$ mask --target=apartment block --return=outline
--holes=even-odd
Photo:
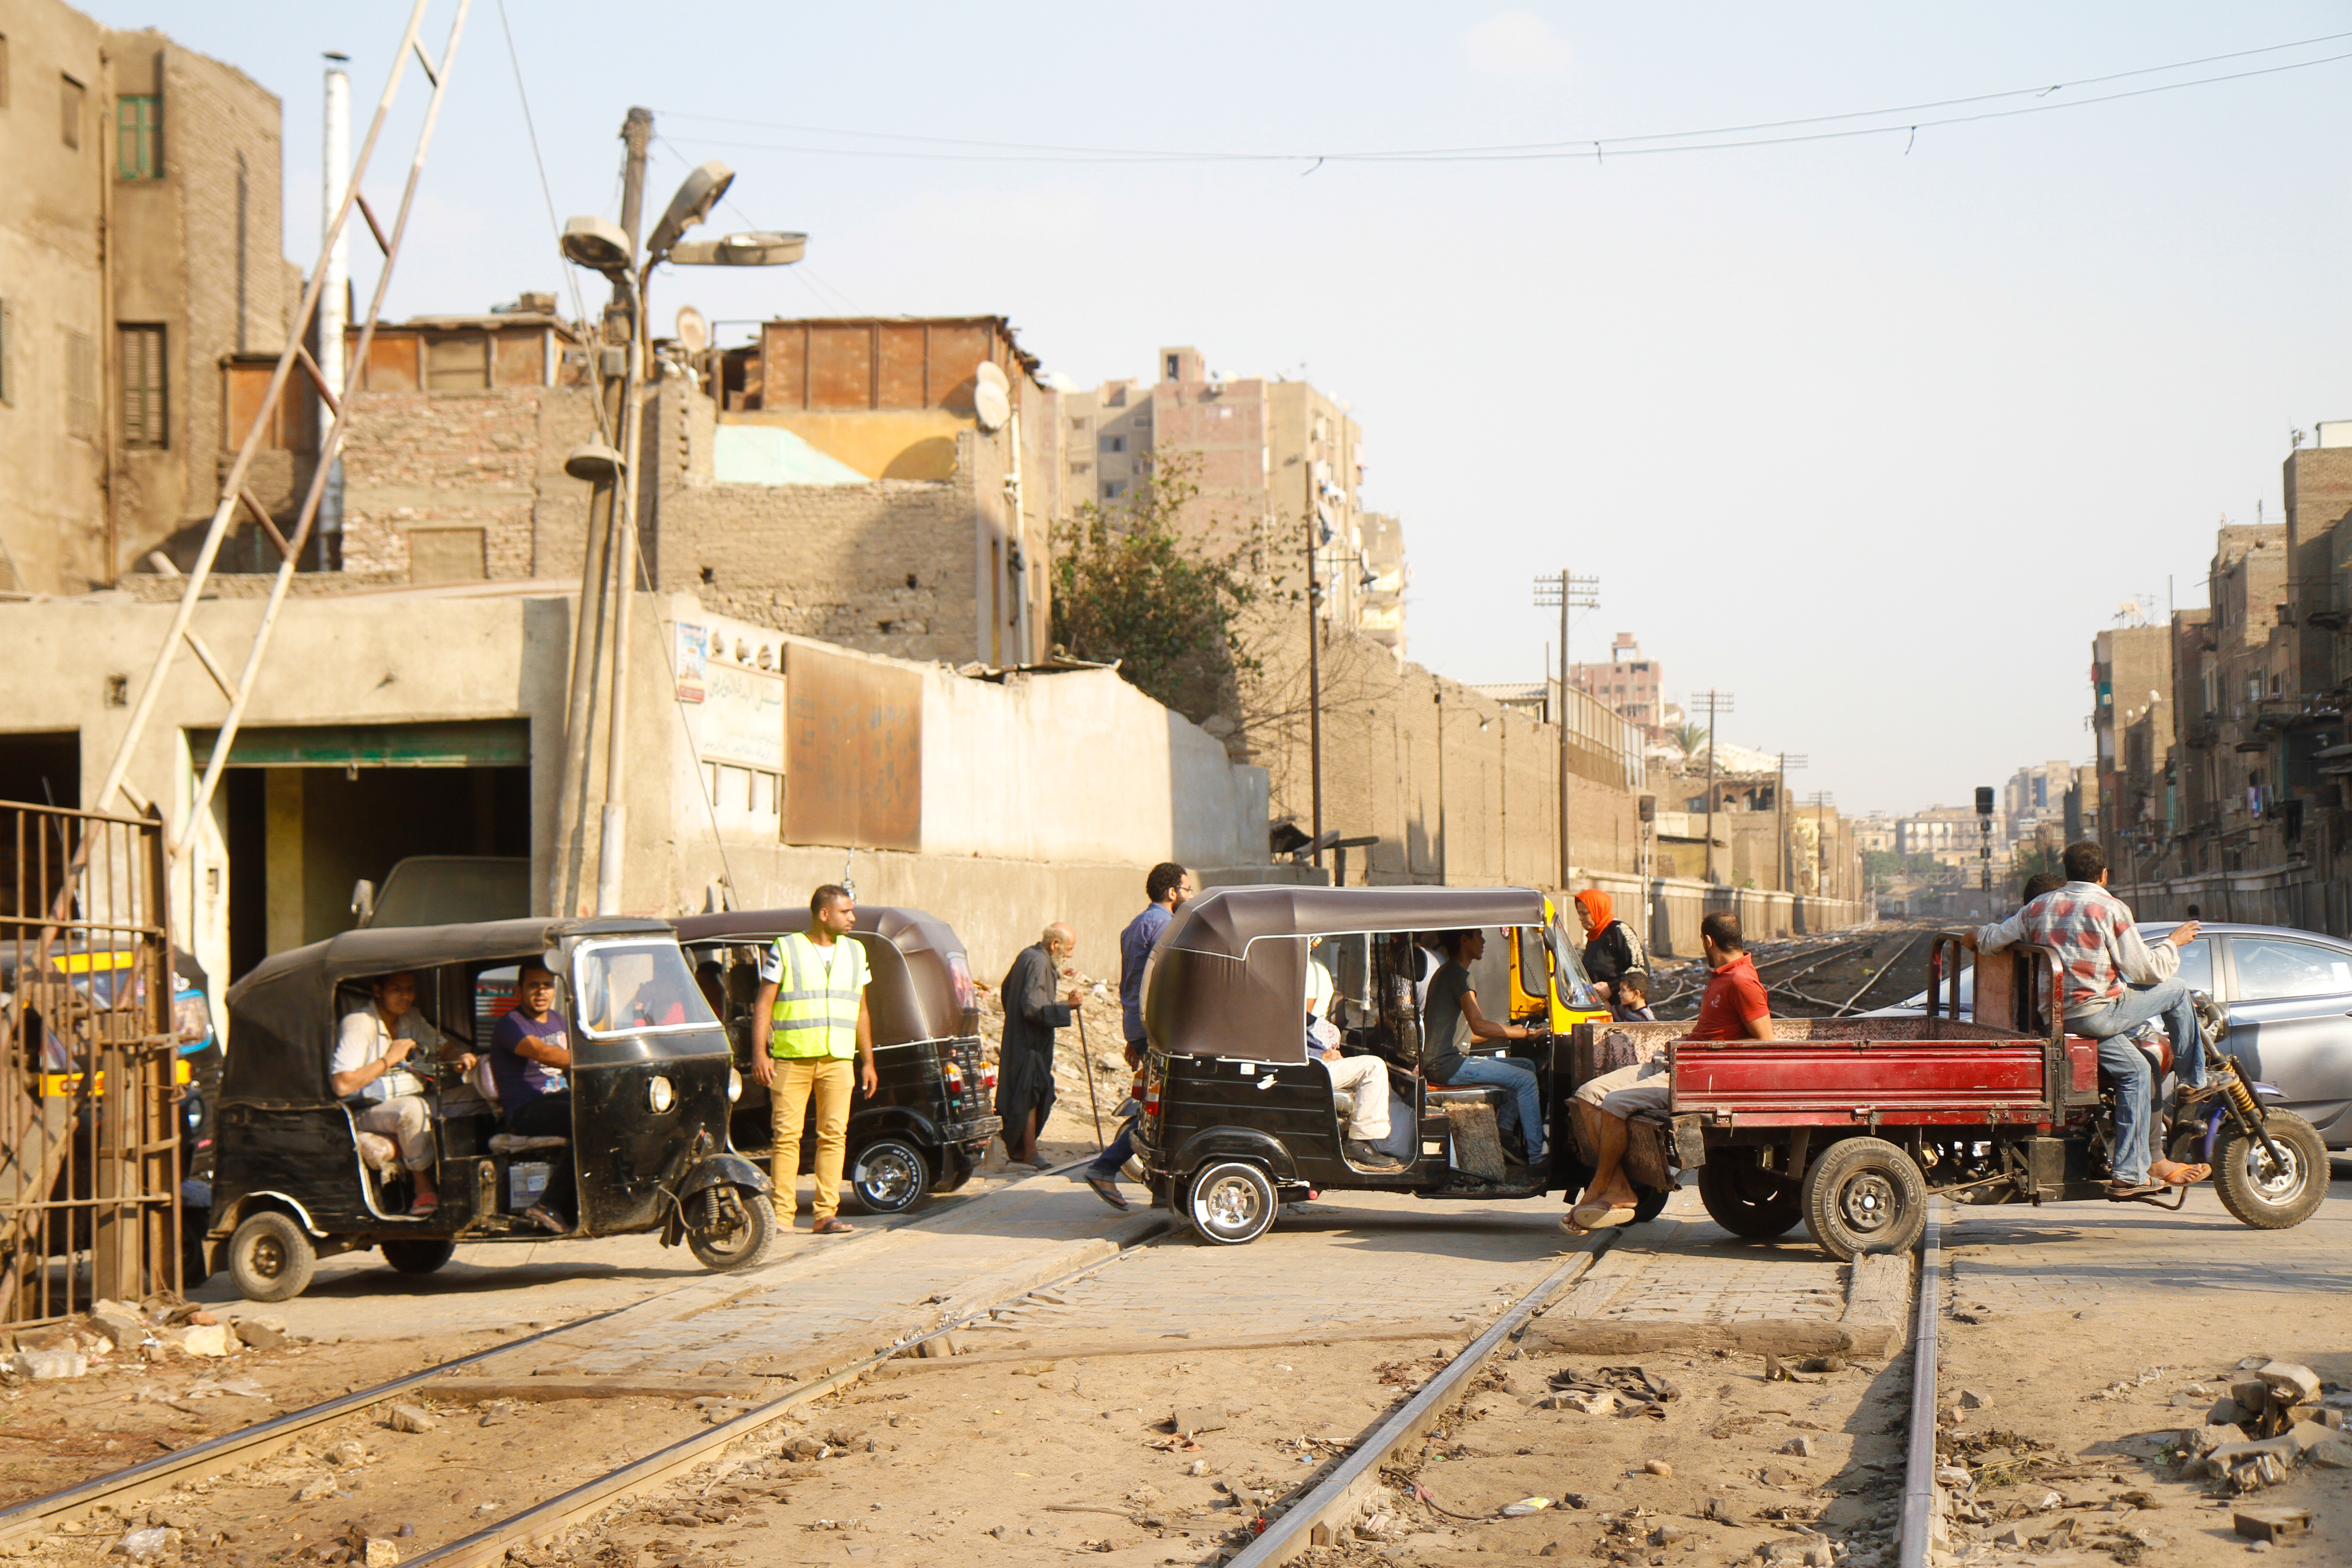
[[[234,354],[278,351],[299,294],[299,272],[281,258],[280,102],[240,73],[152,31],[112,30],[54,0],[14,0],[0,27],[0,579],[16,591],[73,592],[110,584],[214,504],[227,405],[224,366]],[[257,475],[266,504],[291,474]]]
[[[1662,694],[1662,665],[1642,655],[1635,635],[1628,632],[1616,633],[1608,663],[1572,663],[1569,672],[1570,683],[1595,696],[1624,717],[1642,726],[1654,739],[1663,739],[1668,730],[1668,718]]]

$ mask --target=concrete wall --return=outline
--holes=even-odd
[[[1593,887],[1611,895],[1616,916],[1640,927],[1646,910],[1649,948],[1653,953],[1689,958],[1700,955],[1699,925],[1706,914],[1721,910],[1738,916],[1745,939],[1755,942],[1822,933],[1870,922],[1876,915],[1867,901],[1820,899],[1786,893],[1712,886],[1696,879],[1639,877],[1579,868],[1572,887]]]
[[[587,485],[560,477],[561,451],[554,478],[543,474],[542,405],[557,395],[554,388],[500,387],[462,392],[355,392],[344,447],[345,499],[342,560],[345,571],[416,582],[433,581],[441,563],[478,559],[481,577],[509,579],[534,576],[539,533],[534,517],[542,487],[572,490],[583,522]],[[428,532],[446,542],[442,549],[415,550],[418,536]]]

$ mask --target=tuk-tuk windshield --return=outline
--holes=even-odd
[[[677,943],[659,940],[626,939],[585,944],[575,956],[577,1022],[593,1037],[713,1029],[719,1026]]]
[[[1591,984],[1583,968],[1578,950],[1567,939],[1564,926],[1556,921],[1546,932],[1555,961],[1555,981],[1563,1001],[1570,1009],[1593,1010],[1603,1005],[1591,990]]]

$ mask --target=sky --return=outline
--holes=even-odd
[[[2352,37],[2089,85],[2091,79],[2352,32],[2352,5],[2328,4],[1402,5],[976,6],[475,0],[386,314],[478,310],[532,289],[569,289],[549,216],[618,210],[620,121],[634,103],[656,115],[648,219],[692,163],[721,157],[739,175],[716,223],[808,232],[806,262],[776,271],[667,270],[654,286],[656,324],[686,302],[719,321],[818,314],[1003,313],[1047,369],[1082,384],[1150,374],[1160,345],[1195,344],[1223,375],[1300,375],[1350,404],[1366,434],[1365,505],[1404,520],[1411,657],[1464,681],[1534,680],[1559,633],[1531,579],[1566,568],[1600,577],[1601,608],[1578,616],[1571,654],[1595,659],[1623,629],[1662,665],[1669,698],[1728,690],[1725,740],[1810,759],[1790,784],[1855,813],[1959,804],[2023,764],[2088,757],[2091,642],[2126,604],[2198,605],[2218,521],[2280,521],[2280,469],[2295,431],[2352,415],[2352,312],[2342,151],[2352,79]],[[317,250],[321,52],[350,54],[357,142],[406,17],[403,5],[84,0],[110,26],[154,26],[251,75],[285,102],[288,252],[308,268]],[[387,222],[408,163],[426,84],[412,67],[364,190]],[[1363,162],[1349,153],[1552,144],[1543,156]],[[1885,109],[1876,117],[1675,140],[1632,140]],[[2267,73],[2058,110],[2051,106],[2249,70]],[[425,34],[438,58],[457,0],[431,0]],[[1108,157],[1033,148],[1275,156]],[[364,237],[353,251],[362,301],[373,277]]]

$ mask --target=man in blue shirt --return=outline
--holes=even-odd
[[[572,1061],[566,1022],[553,1008],[557,996],[556,978],[543,964],[526,961],[518,970],[518,1005],[497,1024],[488,1060],[504,1115],[503,1131],[520,1137],[562,1139],[545,1155],[551,1168],[542,1199],[526,1211],[523,1218],[550,1234],[566,1235],[577,1221],[572,1154],[569,1141],[572,1131],[572,1097],[566,1073]]]
[[[1148,905],[1120,934],[1121,975],[1120,989],[1127,1059],[1131,1068],[1141,1067],[1148,1043],[1142,1014],[1142,989],[1147,966],[1157,942],[1176,912],[1196,889],[1190,872],[1181,865],[1170,861],[1154,867],[1147,877]],[[1132,1153],[1132,1117],[1084,1173],[1084,1181],[1111,1207],[1125,1212],[1130,1205],[1118,1190],[1117,1176]]]

